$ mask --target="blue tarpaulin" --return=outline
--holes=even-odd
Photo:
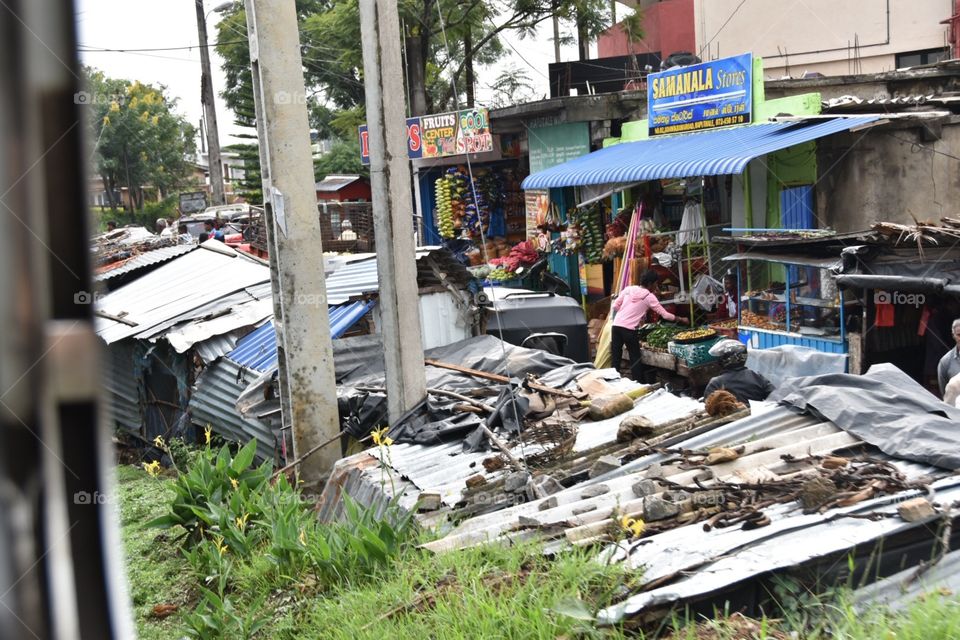
[[[781,149],[877,121],[876,115],[854,117],[808,120],[797,122],[773,122],[713,131],[660,137],[639,141],[616,144],[528,176],[522,183],[522,189],[541,189],[578,186],[633,183],[642,181],[693,176],[737,174],[742,172],[750,160]]]

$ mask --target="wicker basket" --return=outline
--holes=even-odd
[[[714,356],[710,355],[709,351],[711,347],[724,337],[718,336],[715,338],[701,342],[689,344],[678,344],[674,342],[670,342],[668,346],[668,351],[673,355],[680,359],[685,361],[688,367],[696,367],[717,360]]]

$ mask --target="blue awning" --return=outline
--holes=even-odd
[[[277,364],[277,355],[276,334],[272,319],[238,340],[236,348],[224,356],[236,363],[261,372],[267,371]],[[332,340],[341,337],[375,305],[376,301],[358,301],[330,307],[329,312],[331,334]]]
[[[845,118],[813,119],[796,122],[776,122],[683,135],[675,135],[613,145],[528,176],[522,183],[522,189],[540,189],[579,186],[634,183],[640,181],[710,175],[740,174],[749,161],[762,155],[873,122],[879,116],[859,116]]]

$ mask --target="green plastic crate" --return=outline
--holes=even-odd
[[[680,359],[684,360],[689,367],[694,367],[709,363],[719,359],[709,354],[709,349],[715,344],[723,338],[723,336],[719,336],[700,342],[689,344],[678,344],[672,341],[668,345],[668,352]]]

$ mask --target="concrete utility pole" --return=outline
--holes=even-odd
[[[210,60],[203,0],[195,0],[200,48],[202,72],[201,79],[201,99],[204,109],[204,117],[206,121],[206,134],[208,153],[208,166],[212,192],[211,201],[213,206],[226,204],[224,190],[223,171],[218,134],[218,129],[211,76]]]
[[[379,278],[379,299],[385,355],[388,414],[391,423],[426,397],[426,390],[415,254],[410,170],[407,152],[403,79],[399,37],[400,29],[396,0],[359,0],[370,155],[370,167]]]
[[[272,267],[275,264],[274,299],[279,299],[280,315],[275,318],[281,373],[281,393],[289,397],[282,404],[284,423],[292,425],[295,455],[300,455],[340,433],[319,218],[316,199],[297,20],[294,0],[245,0],[248,23],[264,195]],[[327,446],[301,464],[301,473],[307,484],[319,483],[329,473],[341,454],[337,446]]]

